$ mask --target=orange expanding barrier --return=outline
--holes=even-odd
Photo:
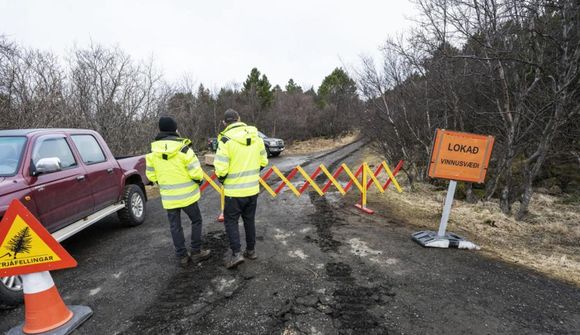
[[[319,165],[313,173],[309,175],[301,166],[297,166],[285,175],[275,166],[270,167],[260,178],[259,181],[262,186],[272,197],[276,197],[286,186],[295,196],[300,197],[310,186],[321,196],[325,195],[331,186],[335,187],[341,195],[345,195],[354,184],[361,194],[361,202],[355,206],[367,213],[371,214],[374,212],[366,207],[367,201],[367,192],[373,184],[382,194],[392,182],[398,192],[403,192],[395,177],[403,166],[404,161],[400,160],[392,172],[386,161],[381,162],[373,172],[365,161],[354,173],[344,162],[332,175],[329,170],[323,164]],[[219,185],[216,181],[217,177],[215,173],[210,176],[204,173],[205,182],[201,185],[200,189],[202,192],[210,186],[216,190],[220,195],[221,201],[221,209],[223,213],[224,203],[224,198],[223,185]],[[274,174],[280,178],[281,182],[274,190],[266,181]],[[304,184],[298,188],[291,182],[299,173],[304,179]],[[325,175],[327,180],[324,186],[320,187],[314,180],[322,174]],[[344,171],[349,178],[348,183],[344,186],[337,180]],[[387,180],[383,184],[379,180],[379,176],[384,171],[387,176]],[[223,221],[223,214],[220,215],[218,221]]]

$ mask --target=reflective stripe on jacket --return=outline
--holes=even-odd
[[[218,148],[214,161],[215,171],[218,177],[226,177],[224,184],[224,192],[226,196],[233,197],[245,197],[254,195],[259,193],[259,186],[260,168],[265,167],[268,163],[267,156],[263,140],[258,136],[258,132],[256,128],[241,122],[237,122],[228,126],[218,137]]]
[[[197,181],[203,180],[203,171],[199,161],[192,149],[189,148],[190,140],[173,137],[169,137],[151,143],[151,153],[146,155],[146,174],[149,180],[158,183],[163,206],[166,209],[183,208],[199,200],[200,198],[200,191]]]

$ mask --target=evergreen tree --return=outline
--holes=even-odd
[[[330,75],[326,76],[318,90],[319,104],[321,109],[330,103],[336,103],[340,100],[349,99],[357,99],[356,84],[342,68],[336,68]]]
[[[32,237],[30,233],[30,227],[25,227],[8,242],[8,246],[6,248],[14,253],[12,258],[16,259],[17,254],[22,253],[26,253],[30,252],[31,247]]]
[[[246,101],[248,108],[250,121],[254,124],[259,124],[262,119],[266,117],[267,112],[273,104],[274,100],[274,91],[266,75],[261,73],[257,68],[253,68],[243,84],[242,94]]]
[[[290,78],[285,88],[287,93],[291,94],[296,93],[301,93],[303,92],[301,87],[300,86],[296,84],[292,78]]]
[[[248,76],[246,80],[243,84],[243,92],[246,93],[250,92],[252,90],[257,88],[260,81],[260,72],[257,68],[253,68]]]
[[[256,95],[258,99],[260,105],[260,109],[264,110],[268,108],[272,105],[274,98],[274,94],[271,89],[272,87],[266,75],[262,74],[260,78],[260,72],[257,68],[253,68],[247,78],[243,85],[243,93],[249,95]]]
[[[313,99],[317,99],[317,95],[316,91],[315,91],[313,86],[311,86],[311,88],[304,92],[304,94],[313,98]]]
[[[358,98],[356,84],[342,68],[336,68],[331,74],[325,77],[321,85],[318,90],[318,96],[317,103],[322,112],[322,117],[325,121],[323,124],[323,131],[329,136],[337,136],[356,127],[357,117],[357,113],[360,101]]]

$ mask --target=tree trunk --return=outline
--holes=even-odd
[[[501,192],[500,197],[500,208],[502,212],[507,215],[511,214],[511,207],[512,203],[510,197],[511,189],[512,185],[512,172],[510,167],[506,172],[506,179]],[[511,158],[506,166],[511,167]]]
[[[466,183],[465,186],[465,191],[466,201],[469,203],[476,203],[478,200],[477,196],[474,194],[473,189],[473,184],[471,183]]]
[[[508,186],[506,183],[502,189],[501,195],[500,198],[500,208],[502,212],[503,213],[507,215],[511,214],[511,204],[509,199],[509,195],[510,191]]]
[[[533,177],[531,171],[527,170],[525,174],[524,179],[523,190],[521,198],[521,205],[518,211],[515,216],[516,220],[521,220],[528,214],[528,210],[530,202],[532,198],[533,193],[533,189],[532,185]]]
[[[485,188],[485,195],[484,200],[489,202],[496,192],[499,182],[499,181],[503,174],[503,164],[501,168],[495,173],[495,176],[488,181]]]
[[[407,169],[404,168],[400,170],[406,175],[406,176],[410,186],[411,191],[414,191],[415,188],[414,187],[415,185],[414,184],[415,178],[411,172]]]

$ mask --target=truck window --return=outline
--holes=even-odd
[[[64,138],[48,138],[44,139],[40,138],[36,144],[32,157],[33,164],[36,165],[39,160],[43,158],[51,158],[55,157],[60,159],[62,169],[64,169],[76,166],[77,164],[73,154],[68,144]]]
[[[100,146],[95,138],[91,135],[72,135],[73,142],[74,142],[78,150],[84,163],[88,165],[102,162],[106,161],[105,156]]]
[[[21,158],[23,149],[26,142],[26,137],[0,137],[0,177],[8,176],[12,176],[16,174]]]

